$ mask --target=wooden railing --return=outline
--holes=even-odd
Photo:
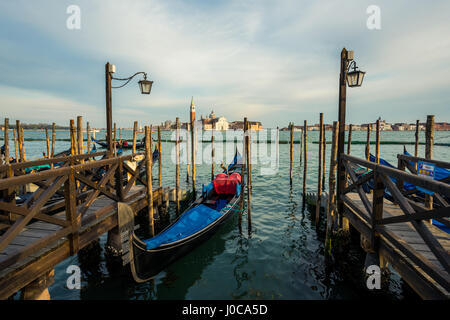
[[[0,194],[4,194],[0,201],[0,216],[3,221],[8,221],[9,225],[0,237],[0,255],[11,243],[30,223],[39,221],[58,226],[57,231],[27,245],[19,252],[8,254],[7,259],[0,260],[0,270],[12,265],[65,237],[70,241],[71,255],[79,251],[79,233],[87,211],[96,199],[102,195],[116,201],[129,201],[145,192],[145,187],[142,192],[130,194],[131,188],[136,181],[147,187],[146,179],[141,178],[140,173],[145,161],[141,161],[135,171],[126,163],[142,154],[135,154],[97,160],[89,160],[95,157],[106,156],[105,152],[33,161],[0,166],[0,172],[7,177],[0,180]],[[28,195],[25,201],[21,203],[16,202],[16,193],[30,183],[37,186],[36,190]],[[59,168],[26,174],[22,174],[24,169],[45,164],[55,164],[59,164]],[[53,215],[51,214],[64,209],[65,215]],[[127,179],[127,172],[131,178]],[[93,217],[99,219],[102,217]]]
[[[370,245],[376,250],[380,237],[384,237],[411,260],[419,266],[430,276],[448,291],[450,291],[450,255],[443,247],[441,243],[430,230],[430,224],[423,220],[435,219],[441,221],[450,217],[450,206],[446,202],[433,209],[428,209],[421,203],[411,200],[399,187],[392,179],[393,178],[402,183],[406,182],[433,192],[437,196],[443,199],[450,197],[450,185],[400,170],[381,165],[348,155],[342,154],[341,159],[349,178],[349,185],[345,188],[340,196],[341,200],[349,207],[356,209],[356,205],[346,194],[350,192],[357,192],[364,208],[364,212],[357,218],[365,221],[361,229],[365,230],[365,235],[369,237]],[[442,266],[442,268],[426,259],[396,234],[388,229],[387,226],[398,223],[405,223],[410,222],[417,233]],[[390,194],[389,198],[401,208],[402,214],[397,216],[383,217],[383,207],[386,191]],[[371,198],[363,189],[363,185],[368,183],[372,182],[373,190]],[[357,176],[355,173],[355,167],[365,168],[367,173]],[[399,159],[411,160],[408,156],[399,156]],[[443,267],[445,272],[441,272]]]

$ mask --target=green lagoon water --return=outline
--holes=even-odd
[[[366,289],[362,272],[365,256],[356,239],[345,259],[330,267],[325,266],[323,232],[317,232],[307,207],[303,208],[302,187],[302,168],[299,163],[299,144],[294,145],[294,181],[291,188],[289,181],[289,144],[279,144],[278,168],[274,157],[275,144],[253,144],[252,155],[259,153],[268,154],[266,163],[257,162],[253,165],[252,216],[252,232],[247,234],[247,215],[243,215],[242,233],[239,232],[237,217],[232,218],[210,239],[160,273],[153,281],[139,284],[134,282],[127,268],[121,269],[106,260],[103,247],[106,241],[106,235],[101,237],[97,255],[93,253],[88,263],[84,263],[76,256],[69,258],[58,265],[55,270],[55,282],[49,289],[53,299],[229,299],[351,299],[355,298],[398,299],[418,299],[417,295],[393,272],[386,288],[378,292],[371,292]],[[318,140],[318,132],[310,131],[308,135],[308,169],[307,186],[309,191],[317,191],[318,145],[311,142]],[[175,186],[175,167],[173,163],[174,143],[162,143],[163,185]],[[67,288],[66,281],[69,275],[65,271],[69,265],[82,265],[82,290],[71,290]],[[40,157],[46,149],[45,141],[25,141],[27,159]],[[397,163],[396,155],[404,150],[402,145],[381,145],[381,156],[393,164]],[[382,141],[414,141],[414,132],[381,132]],[[210,161],[197,165],[197,189],[210,180]],[[450,147],[434,146],[434,158],[450,162]],[[225,144],[216,142],[216,156],[225,149],[230,157],[235,147],[232,141]],[[435,132],[435,142],[450,143],[450,132]],[[45,139],[45,131],[25,131],[25,138]],[[352,155],[363,157],[365,145],[352,145]],[[365,141],[367,132],[357,131],[353,133],[353,141]],[[181,180],[185,185],[186,176],[185,153],[182,153]],[[65,150],[70,146],[68,141],[56,141],[56,152]],[[57,131],[56,139],[69,139],[69,131]],[[289,140],[289,132],[280,132],[280,140]],[[326,173],[328,176],[330,146],[327,144],[327,162]],[[132,132],[126,129],[123,133],[124,138],[131,139]],[[419,156],[424,156],[424,144],[419,147]],[[163,139],[169,138],[173,132],[163,132]],[[408,152],[414,153],[414,145],[407,145]],[[211,149],[205,148],[203,152],[206,159]],[[96,134],[98,138],[104,138],[104,131]],[[295,141],[300,139],[300,132],[295,132]],[[420,132],[420,140],[425,141],[424,132]],[[327,131],[327,140],[331,141],[331,132]],[[239,142],[237,147],[241,150],[243,145]],[[375,145],[371,145],[371,152],[375,151]],[[10,152],[14,155],[13,145]],[[206,140],[211,134],[206,133]],[[155,164],[154,173],[158,170]]]

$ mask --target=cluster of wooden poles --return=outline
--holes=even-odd
[[[336,216],[336,178],[338,151],[338,139],[339,121],[334,121],[332,128],[332,135],[329,176],[329,199],[328,197],[329,208],[327,214],[327,234],[335,222]],[[320,113],[319,135],[318,166],[317,199],[316,203],[315,220],[316,225],[318,224],[320,215],[320,210],[322,198],[322,193],[325,189],[325,162],[326,142],[325,127],[323,121],[323,113]],[[306,185],[307,177],[307,121],[304,120],[303,134],[300,137],[300,167],[303,159],[303,195],[306,196],[307,189]],[[434,138],[434,115],[427,116],[426,128],[425,159],[432,159]],[[290,183],[293,183],[293,166],[294,161],[293,157],[294,151],[293,147],[294,143],[294,123],[289,123],[290,135]],[[376,122],[376,141],[375,160],[377,164],[380,162],[380,143],[381,123],[378,119]],[[371,125],[367,125],[367,137],[365,151],[366,160],[370,161],[370,145]],[[419,120],[416,120],[415,136],[415,147],[414,156],[418,158],[419,142],[419,131],[420,129]],[[351,154],[352,134],[352,124],[348,126],[347,154]],[[427,195],[426,204],[427,208],[432,208],[432,196]],[[340,222],[341,227],[348,230],[348,222],[344,217]]]

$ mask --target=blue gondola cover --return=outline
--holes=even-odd
[[[176,223],[163,232],[152,238],[145,240],[148,250],[156,248],[163,244],[173,242],[187,237],[204,228],[216,220],[222,215],[220,212],[210,208],[205,205],[201,204],[185,212]]]

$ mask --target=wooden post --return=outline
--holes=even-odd
[[[149,229],[151,237],[155,236],[154,235],[154,227],[153,204],[153,197],[152,174],[152,141],[151,134],[152,126],[145,126],[145,130],[146,162],[146,171],[147,191],[148,209],[149,225]]]
[[[77,145],[75,141],[76,141],[75,130],[74,124],[74,120],[72,118],[70,121],[70,129],[71,147],[71,155],[75,155],[77,154],[76,149],[77,151],[76,145]]]
[[[338,129],[339,125],[336,121],[333,123],[332,142],[330,158],[329,186],[329,192],[327,216],[326,228],[325,247],[325,254],[329,256],[331,253],[331,238],[332,232],[336,224],[336,194],[335,190],[336,184],[337,155],[337,149]]]
[[[194,194],[196,194],[196,165],[195,161],[196,145],[196,141],[195,122],[195,118],[191,118],[191,149],[192,169],[192,185]]]
[[[214,145],[214,130],[212,131],[211,144],[211,180],[215,179],[214,178],[214,158],[215,154]]]
[[[133,132],[133,140],[132,153],[135,154],[136,152],[137,135],[138,123],[137,121],[134,121]]]
[[[290,183],[292,186],[293,168],[293,142],[294,130],[293,132],[294,127],[293,123],[291,123],[289,124],[290,132]]]
[[[279,155],[279,128],[277,125],[276,134],[276,157],[277,167],[278,169]]]
[[[303,147],[303,132],[304,131],[300,132],[300,145],[299,156],[300,160],[299,164],[300,166],[299,170],[301,170],[302,159]]]
[[[304,137],[303,141],[304,145],[303,150],[304,148],[304,154],[303,161],[304,159],[303,178],[303,195],[305,198],[306,194],[306,189],[307,171],[307,120],[304,120]]]
[[[376,123],[376,163],[379,164],[380,158],[380,120],[378,119]]]
[[[122,128],[119,127],[119,140],[121,143],[122,139]]]
[[[52,143],[51,156],[53,159],[55,152],[55,145],[56,131],[55,133],[56,129],[56,126],[54,122],[52,124]]]
[[[180,167],[179,169],[180,161],[180,134],[179,123],[179,119],[177,116],[176,121],[176,214],[178,215],[180,211],[179,194],[179,183]]]
[[[26,153],[24,139],[24,129],[22,126],[21,131],[22,146],[23,154],[23,161],[26,161]]]
[[[78,116],[77,119],[77,142],[78,144],[77,149],[77,153],[80,155],[84,153],[83,150],[83,140],[82,121],[82,116]]]
[[[425,158],[431,160],[433,157],[434,132],[435,123],[434,116],[435,115],[428,115],[427,117],[426,128],[426,139],[425,154]],[[427,194],[425,200],[425,204],[426,208],[430,210],[433,209],[433,196]],[[432,223],[432,221],[430,218],[430,223]]]
[[[316,226],[318,225],[319,221],[321,204],[322,192],[322,173],[323,159],[322,161],[323,153],[323,113],[320,113],[319,145],[318,164],[319,165],[318,170],[318,185],[317,198],[316,207],[315,222]]]
[[[116,123],[114,123],[113,136],[113,149],[114,155],[116,158],[117,154],[116,138]]]
[[[415,137],[415,151],[414,156],[417,157],[418,157],[419,141],[419,130],[420,124],[419,120],[416,120]]]
[[[159,152],[158,159],[158,177],[159,187],[162,188],[162,156],[161,147],[161,129],[159,125],[158,128],[158,154]]]
[[[17,130],[13,130],[14,141],[15,151],[15,158],[16,162],[19,162],[18,153],[19,152],[18,147],[18,141],[16,131]]]
[[[327,233],[332,230],[330,229],[335,226],[336,220],[336,181],[337,159],[337,153],[338,131],[339,125],[336,120],[333,124],[332,145],[330,157],[330,161],[329,184],[329,208],[327,218]]]
[[[10,160],[9,162],[10,155],[9,157],[9,119],[7,118],[5,118],[4,131],[4,144],[5,148],[4,152],[5,156],[5,164],[9,164]]]
[[[370,135],[371,129],[371,125],[369,122],[367,129],[367,136],[365,152],[367,162],[368,161],[370,161]]]
[[[24,157],[24,153],[22,136],[22,132],[19,120],[16,120],[16,127],[17,133],[18,145],[20,161],[21,162],[25,161]]]
[[[385,187],[382,179],[378,172],[374,169],[374,183],[375,185],[373,193],[373,202],[371,222],[371,247],[372,250],[377,251],[377,233],[375,230],[376,225],[376,221],[382,220],[383,214],[383,209],[384,193]]]
[[[91,150],[91,142],[90,125],[88,121],[86,125],[87,142],[87,153],[90,154]]]
[[[77,253],[79,249],[79,237],[78,228],[81,222],[81,215],[77,215],[76,200],[76,182],[74,177],[75,173],[73,166],[72,166],[64,185],[65,203],[65,209],[66,219],[71,225],[73,229],[72,234],[69,235],[70,251],[71,255]],[[73,165],[73,159],[71,159],[71,165]]]
[[[326,167],[326,127],[324,124],[323,129],[323,158],[322,156],[323,161],[322,170],[323,170],[322,175],[322,191],[325,191],[325,187],[326,171],[325,173]]]
[[[190,129],[188,121],[186,124],[186,162],[187,166],[186,177],[186,182],[189,182],[190,169],[189,166],[190,159],[189,154],[189,133]]]
[[[50,142],[49,137],[48,128],[45,128],[46,138],[47,155],[48,160],[50,157]]]
[[[21,291],[21,300],[51,300],[50,294],[48,288],[48,287],[54,283],[54,268],[36,279],[24,287]]]
[[[244,118],[244,124],[245,132],[244,136],[245,140],[245,151],[247,167],[247,203],[248,225],[248,233],[250,234],[252,228],[251,213],[251,171],[250,162],[251,158],[249,148],[248,124],[247,118]]]
[[[349,126],[348,138],[347,145],[347,154],[351,155],[350,154],[351,150],[352,134],[352,129],[353,125],[351,123]]]

